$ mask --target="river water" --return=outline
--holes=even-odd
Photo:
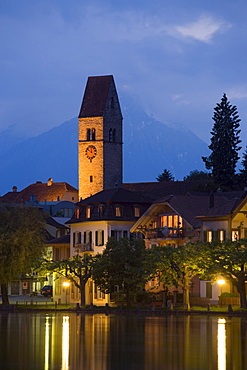
[[[0,313],[0,369],[7,370],[120,370],[154,370],[167,369],[174,370],[195,369],[230,370],[247,369],[247,318],[242,318],[218,316],[183,316],[172,315],[161,317],[134,315],[120,315],[61,313],[34,313],[26,312],[24,313]]]

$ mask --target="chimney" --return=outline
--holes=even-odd
[[[12,188],[12,192],[17,192],[17,186],[13,186]]]
[[[51,178],[49,178],[47,182],[47,186],[51,186],[53,183],[53,179]]]

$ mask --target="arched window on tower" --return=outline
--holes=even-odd
[[[87,129],[87,139],[86,137],[87,141],[89,141],[91,140],[91,129]]]
[[[92,137],[91,140],[94,141],[95,141],[96,137],[96,130],[93,128],[91,132],[92,133]]]
[[[111,127],[109,130],[109,141],[112,142],[113,140],[113,131]]]

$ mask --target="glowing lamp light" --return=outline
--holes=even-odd
[[[70,283],[68,282],[63,282],[63,286],[65,287],[69,287]]]
[[[225,280],[224,279],[221,279],[217,280],[217,282],[220,286],[224,284],[225,284]]]

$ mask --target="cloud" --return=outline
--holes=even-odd
[[[175,26],[175,31],[179,34],[184,37],[189,37],[199,41],[206,42],[206,43],[210,42],[213,37],[214,37],[216,33],[221,33],[226,32],[226,30],[232,26],[229,23],[218,20],[216,20],[209,16],[201,16],[197,21],[183,25],[184,26]]]
[[[236,87],[229,89],[229,91],[227,95],[228,95],[230,99],[234,98],[239,99],[243,99],[247,98],[247,86],[240,86]]]

